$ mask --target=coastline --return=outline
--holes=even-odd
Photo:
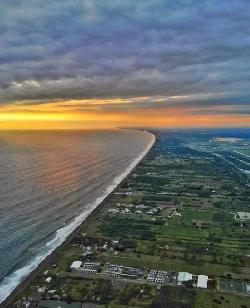
[[[36,266],[11,292],[0,304],[0,307],[13,307],[12,304],[16,297],[30,284],[40,271],[42,271],[45,266],[49,265],[53,258],[57,253],[61,249],[67,244],[68,244],[73,237],[79,232],[79,230],[83,225],[88,223],[92,218],[96,216],[101,207],[109,198],[131,174],[137,166],[146,156],[148,154],[155,143],[156,139],[155,135],[147,131],[143,131],[151,136],[151,140],[146,148],[142,151],[140,155],[134,159],[121,175],[115,177],[112,183],[109,187],[104,195],[96,200],[93,204],[89,210],[79,215],[79,219],[75,227],[59,245],[42,260],[38,262]]]

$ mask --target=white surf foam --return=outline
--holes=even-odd
[[[146,132],[146,133],[151,135],[151,140],[147,147],[127,168],[122,174],[114,178],[112,184],[108,187],[103,195],[95,200],[93,203],[89,204],[85,210],[77,216],[68,224],[57,230],[54,237],[50,241],[45,244],[43,253],[32,259],[30,263],[15,271],[9,275],[4,278],[0,284],[0,303],[4,301],[11,293],[31,272],[37,268],[39,264],[59,246],[63,243],[66,239],[90,214],[108,195],[114,191],[114,190],[129,173],[130,173],[149,151],[155,142],[155,137],[153,134]]]
[[[250,158],[250,155],[245,154],[238,151],[234,151],[236,150],[232,151],[234,152],[241,155],[242,156],[249,158]]]
[[[239,169],[240,171],[248,175],[250,175],[250,170],[244,169]]]

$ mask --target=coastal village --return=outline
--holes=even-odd
[[[155,132],[157,140],[152,149],[127,178],[87,219],[65,243],[39,268],[37,273],[5,307],[30,308],[71,307],[76,308],[115,307],[179,307],[190,308],[217,307],[248,308],[250,300],[250,211],[249,206],[250,196],[249,175],[240,172],[242,161],[250,163],[250,157],[234,153],[232,158],[227,151],[250,150],[250,144],[225,144],[231,148],[223,153],[221,149],[221,143],[209,136],[209,143],[200,134],[196,138],[176,133]]]

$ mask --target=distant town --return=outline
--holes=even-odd
[[[151,150],[133,171],[105,201],[95,210],[75,233],[39,268],[37,272],[15,295],[6,307],[26,308],[73,307],[77,308],[92,307],[183,307],[210,308],[215,307],[248,308],[250,300],[250,160],[250,140],[239,130],[235,136],[229,131],[211,130],[207,131],[153,131],[157,141]]]

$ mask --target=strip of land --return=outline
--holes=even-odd
[[[74,307],[91,302],[100,307],[233,307],[248,307],[250,291],[250,249],[249,206],[250,196],[249,177],[239,170],[242,163],[242,156],[236,157],[238,147],[246,152],[250,150],[250,144],[247,140],[235,142],[226,146],[213,141],[216,135],[210,137],[211,143],[204,134],[190,134],[178,132],[155,132],[157,141],[151,150],[131,173],[117,188],[60,247],[26,281],[5,303],[5,307],[21,307],[26,303],[33,307],[46,307],[58,303]]]

